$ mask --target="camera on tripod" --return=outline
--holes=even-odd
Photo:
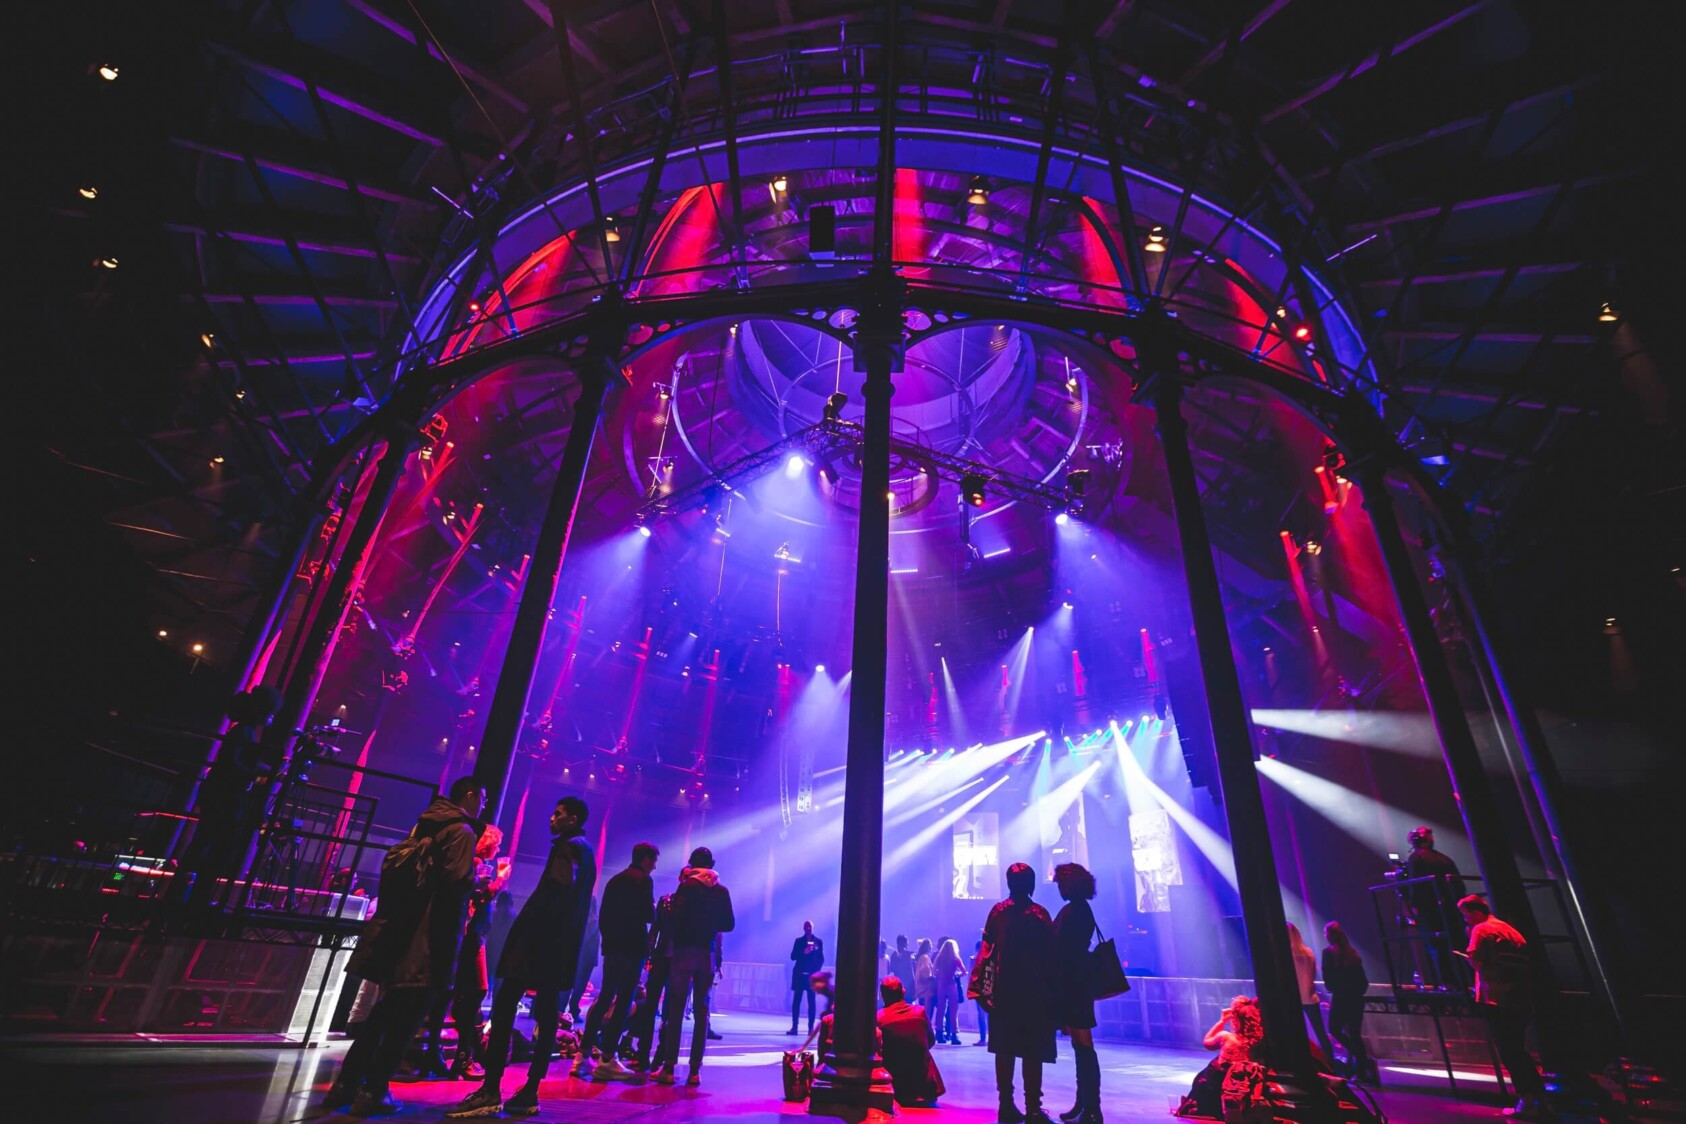
[[[339,753],[341,746],[334,740],[338,735],[351,732],[336,724],[307,727],[300,731],[288,768],[288,779],[298,784],[308,783],[310,769],[318,762]]]
[[[1407,862],[1397,853],[1390,852],[1387,856],[1389,867],[1384,873],[1383,877],[1388,880],[1393,881],[1403,880],[1407,875]]]

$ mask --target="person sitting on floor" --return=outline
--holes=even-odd
[[[1256,999],[1238,995],[1222,1012],[1218,1021],[1207,1033],[1203,1041],[1206,1048],[1217,1051],[1217,1057],[1196,1075],[1188,1094],[1184,1097],[1175,1115],[1215,1118],[1224,1117],[1222,1101],[1225,1077],[1233,1067],[1258,1063],[1263,1037],[1263,1027]]]
[[[921,1006],[906,1002],[904,987],[900,979],[892,975],[881,981],[880,990],[883,1004],[876,1017],[882,1044],[881,1049],[884,1067],[891,1075],[894,1099],[903,1107],[930,1107],[946,1090],[930,1050],[935,1036]]]

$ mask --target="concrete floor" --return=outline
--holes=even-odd
[[[97,1121],[101,1124],[292,1124],[299,1121],[350,1121],[318,1107],[322,1092],[337,1071],[344,1045],[302,1051],[265,1044],[207,1046],[0,1044],[0,1062],[8,1079],[7,1118],[22,1124],[35,1120]],[[606,1124],[641,1118],[641,1124],[670,1124],[730,1118],[743,1124],[773,1124],[781,1118],[806,1118],[806,1105],[782,1103],[778,1062],[794,1040],[781,1033],[788,1022],[780,1016],[727,1013],[716,1018],[725,1040],[710,1043],[700,1088],[588,1083],[567,1078],[558,1061],[542,1089],[541,1121]],[[1101,1042],[1103,1104],[1108,1121],[1161,1121],[1209,1056],[1204,1052]],[[1384,1067],[1380,1100],[1391,1124],[1495,1120],[1500,1103],[1491,1074],[1460,1070],[1460,1097],[1448,1095],[1443,1074],[1428,1069]],[[937,1047],[936,1057],[949,1091],[940,1108],[899,1111],[912,1124],[985,1124],[996,1119],[992,1061],[986,1049],[966,1045]],[[394,1093],[405,1105],[397,1120],[440,1120],[444,1109],[475,1087],[472,1082],[395,1083]],[[1074,1091],[1071,1054],[1062,1039],[1060,1061],[1046,1072],[1046,1108],[1053,1113],[1069,1107]],[[526,1067],[514,1064],[505,1078],[506,1095],[518,1088]]]

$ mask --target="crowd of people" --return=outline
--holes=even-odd
[[[445,1113],[450,1118],[535,1115],[564,1015],[578,1006],[585,978],[601,953],[602,983],[582,1024],[572,1076],[582,1080],[675,1083],[687,1007],[693,1020],[686,1085],[698,1086],[708,1039],[712,988],[722,971],[722,936],[736,927],[732,901],[707,847],[693,849],[671,892],[657,899],[653,875],[661,852],[642,841],[597,897],[598,857],[582,833],[590,810],[579,796],[563,796],[550,815],[551,848],[536,887],[502,933],[497,903],[508,901],[509,861],[498,857],[502,832],[479,821],[485,794],[466,777],[435,798],[383,863],[378,910],[366,924],[346,970],[361,979],[361,1026],[323,1105],[368,1117],[398,1110],[389,1087],[419,1029],[427,1031],[421,1076],[480,1080],[480,1086]],[[1079,863],[1060,864],[1052,874],[1062,905],[1056,916],[1035,901],[1036,871],[1018,862],[1006,871],[1008,897],[990,909],[969,963],[954,938],[879,941],[878,1046],[901,1105],[934,1106],[945,1089],[932,1047],[960,1043],[958,1009],[969,998],[977,1002],[980,1045],[993,1055],[1000,1124],[1052,1124],[1043,1107],[1044,1067],[1056,1061],[1056,1037],[1063,1032],[1075,1057],[1076,1099],[1060,1119],[1068,1124],[1102,1124],[1101,1072],[1093,1038],[1096,999],[1090,971],[1096,879]],[[1531,1008],[1529,949],[1521,933],[1496,917],[1480,895],[1464,895],[1455,903],[1470,940],[1457,957],[1474,972],[1474,1000],[1490,1017],[1495,1044],[1521,1099],[1508,1113],[1535,1120],[1546,1113],[1542,1082],[1523,1041]],[[1320,959],[1292,923],[1288,931],[1311,1054],[1320,1070],[1374,1083],[1379,1073],[1363,1039],[1365,967],[1343,927],[1331,921]],[[1195,1079],[1179,1115],[1225,1117],[1233,1100],[1260,1088],[1270,1052],[1255,998],[1236,996],[1203,1040],[1216,1057]],[[833,1054],[830,980],[823,941],[808,921],[791,947],[791,1035],[800,1033],[802,1008],[823,1062]],[[531,993],[531,1060],[522,1086],[507,1098],[502,1091],[520,1002]],[[455,1059],[445,1062],[440,1037],[447,1011],[458,1029]],[[1420,861],[1435,884],[1456,878],[1431,853]],[[1453,958],[1448,932],[1426,933],[1434,957]],[[1422,828],[1412,836],[1414,852],[1432,852],[1432,835]],[[1413,916],[1428,917],[1428,902],[1409,884]],[[495,978],[489,1026],[483,1028],[480,1009]],[[1316,981],[1320,973],[1330,999],[1326,1025]],[[1347,1053],[1337,1065],[1334,1041]]]

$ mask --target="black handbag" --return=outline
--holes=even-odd
[[[1109,998],[1129,992],[1131,986],[1124,970],[1114,941],[1105,937],[1096,924],[1095,933],[1102,938],[1088,954],[1088,978],[1090,994],[1093,999],[1098,1000]]]
[[[967,989],[967,996],[976,1001],[983,1011],[988,1012],[992,1010],[994,993],[998,967],[998,958],[994,945],[986,942],[982,955],[978,956],[974,962]]]

